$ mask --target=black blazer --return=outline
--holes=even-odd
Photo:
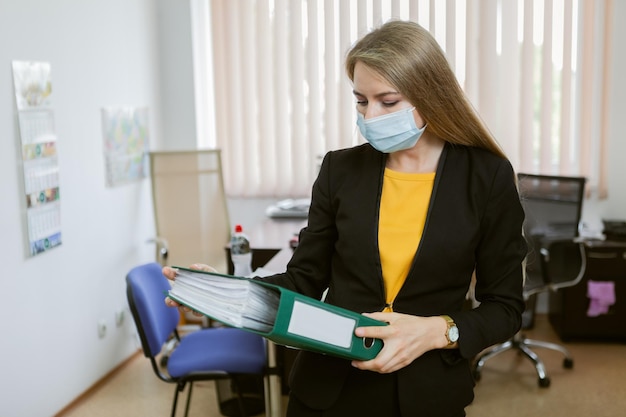
[[[520,204],[513,169],[508,161],[481,149],[447,144],[440,158],[422,239],[405,283],[394,302],[394,311],[422,316],[448,314],[454,319],[460,330],[459,350],[432,350],[397,372],[400,405],[407,415],[446,415],[446,410],[459,411],[473,400],[473,382],[468,361],[484,348],[507,339],[520,329],[524,303],[522,295],[522,261],[527,251],[522,233],[523,211]],[[328,288],[326,302],[359,312],[381,311],[386,304],[378,246],[378,218],[386,156],[365,144],[353,148],[329,152],[325,157],[312,191],[312,199],[307,226],[300,232],[299,244],[285,272],[265,279],[317,299]],[[309,352],[300,352],[291,374],[290,385],[293,394],[310,407],[321,409],[328,408],[338,397],[351,363],[347,361]],[[470,311],[462,309],[474,269],[477,277],[475,295],[481,306]]]

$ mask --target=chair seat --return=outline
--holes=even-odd
[[[266,362],[266,358],[263,339],[261,336],[238,329],[230,328],[210,328],[193,332],[182,338],[180,343],[170,356],[167,363],[168,373],[173,377],[179,377],[194,372],[220,371],[233,374],[238,373],[247,374],[262,373]]]

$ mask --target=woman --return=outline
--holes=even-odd
[[[353,362],[310,352],[300,352],[292,369],[288,417],[313,416],[421,416],[462,417],[473,398],[473,382],[468,361],[483,349],[511,337],[520,327],[523,308],[522,287],[523,275],[522,262],[526,252],[522,229],[523,215],[511,165],[471,107],[434,38],[416,23],[392,21],[366,35],[349,51],[346,61],[347,74],[353,83],[359,129],[369,143],[326,154],[313,190],[307,227],[301,231],[298,246],[285,272],[264,279],[318,299],[328,287],[327,302],[388,322],[390,326],[357,328],[357,336],[383,339],[384,347],[374,360]],[[476,278],[475,297],[481,304],[471,311],[463,308],[473,274]],[[164,274],[173,279],[174,273],[167,267]]]

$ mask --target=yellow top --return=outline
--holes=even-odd
[[[386,292],[386,302],[387,306],[384,311],[392,311],[393,302],[405,281],[422,236],[435,177],[435,173],[403,173],[385,168],[381,201],[378,238],[383,278]]]

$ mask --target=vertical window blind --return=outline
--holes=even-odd
[[[349,147],[362,142],[355,125],[356,113],[350,85],[343,68],[345,53],[359,37],[387,20],[395,18],[416,21],[433,33],[444,50],[462,86],[518,171],[522,172],[586,176],[600,197],[606,196],[605,167],[609,84],[612,0],[347,0],[240,0],[192,0],[197,116],[200,147],[222,148],[225,186],[229,196],[253,197],[307,196],[316,176],[320,158],[329,150]]]

